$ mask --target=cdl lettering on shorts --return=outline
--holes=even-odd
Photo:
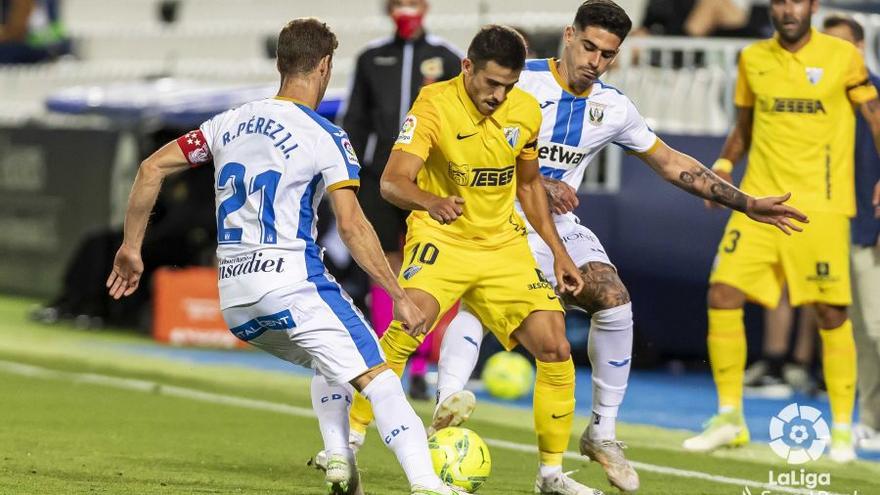
[[[268,258],[264,258],[262,252],[257,252],[248,255],[222,259],[218,265],[218,279],[221,280],[248,274],[260,272],[266,273],[270,272],[283,273],[284,269],[285,257]]]

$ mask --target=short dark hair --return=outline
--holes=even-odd
[[[855,41],[860,42],[864,41],[865,35],[863,26],[853,18],[844,14],[834,14],[824,18],[823,27],[825,30],[837,27],[841,25],[846,25],[850,30]]]
[[[503,67],[514,70],[520,70],[524,67],[527,54],[526,42],[521,34],[510,27],[493,24],[483,27],[472,40],[467,51],[467,58],[473,62],[476,69],[482,69],[490,60]]]
[[[278,40],[277,52],[277,68],[282,75],[299,75],[308,73],[315,69],[322,58],[332,55],[338,44],[336,36],[325,23],[315,18],[299,18],[291,21],[281,30]]]
[[[580,31],[592,26],[604,29],[617,36],[623,41],[629,33],[632,28],[632,21],[626,13],[624,9],[611,0],[586,0],[578,9],[574,21],[574,26]]]

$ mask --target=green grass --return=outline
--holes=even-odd
[[[315,418],[230,405],[223,405],[169,395],[166,385],[305,408],[310,407],[307,377],[226,366],[200,365],[138,355],[123,344],[153,345],[148,338],[113,331],[85,332],[64,326],[43,326],[28,322],[23,316],[31,301],[0,297],[0,359],[66,372],[91,373],[153,382],[145,391],[122,389],[75,379],[75,375],[63,373],[53,377],[31,377],[0,370],[0,494],[180,494],[184,493],[323,494],[321,475],[304,464],[322,445]],[[620,425],[620,437],[629,443],[628,457],[641,463],[766,482],[768,470],[788,470],[765,444],[708,455],[694,455],[677,448],[687,433],[640,425]],[[482,403],[468,425],[485,438],[534,445],[530,411]],[[496,447],[491,447],[494,473],[480,494],[531,493],[537,455]],[[368,494],[407,494],[406,482],[392,455],[372,431],[359,458]],[[642,495],[741,494],[743,487],[642,470]],[[832,472],[833,492],[870,494],[880,474],[878,464],[859,462],[842,468],[823,461],[808,465],[810,470]],[[579,470],[574,477],[592,486],[611,492],[599,467],[569,458],[565,468]],[[419,403],[415,408],[426,420],[430,415],[431,404]],[[586,424],[585,418],[576,418],[574,433],[579,433]],[[575,436],[569,448],[577,448]]]

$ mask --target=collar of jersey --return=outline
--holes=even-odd
[[[778,50],[795,58],[799,58],[809,51],[816,43],[818,32],[815,28],[811,28],[810,33],[810,40],[796,52],[791,52],[781,45],[779,41],[779,33],[774,33],[773,38],[774,42],[774,47]]]
[[[464,73],[457,75],[454,81],[458,94],[459,99],[464,107],[473,124],[476,125],[484,119],[487,118],[501,128],[501,122],[505,121],[509,107],[508,102],[511,95],[509,94],[507,99],[489,116],[483,115],[477,108],[467,93],[464,84]]]
[[[591,93],[592,85],[585,90],[584,92],[580,93],[575,92],[559,74],[557,68],[557,59],[551,57],[548,61],[548,65],[553,76],[557,83],[567,92],[577,97],[587,97]]]
[[[308,105],[300,100],[293,98],[276,95],[272,98],[278,100],[288,101],[301,105],[311,108]]]

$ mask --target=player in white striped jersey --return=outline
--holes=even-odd
[[[635,491],[639,486],[638,475],[623,455],[622,443],[616,440],[615,419],[626,390],[631,360],[633,321],[629,294],[596,236],[571,212],[577,205],[576,191],[592,158],[607,144],[616,144],[637,155],[667,181],[695,195],[712,200],[746,213],[755,220],[775,225],[784,231],[799,230],[788,218],[804,219],[802,214],[783,204],[787,197],[753,199],[717,176],[694,159],[670,148],[654,134],[632,103],[622,92],[598,79],[609,67],[631,27],[631,22],[623,9],[610,0],[587,0],[578,9],[573,25],[565,28],[561,59],[530,60],[517,85],[538,99],[543,113],[543,121],[538,140],[540,168],[554,213],[555,224],[571,258],[580,268],[586,286],[578,296],[562,295],[568,307],[592,314],[588,352],[592,368],[593,395],[592,421],[581,437],[580,452],[602,465],[611,484],[624,491]],[[468,418],[474,407],[474,395],[463,389],[475,365],[483,332],[480,322],[466,310],[460,312],[450,325],[441,348],[439,368],[438,401],[430,431],[459,424]],[[549,282],[556,285],[553,275],[553,258],[546,244],[529,227],[529,242],[533,253]],[[554,491],[542,489],[541,493],[571,493],[562,488]]]
[[[433,471],[424,426],[407,401],[399,379],[386,365],[375,335],[349,297],[326,270],[316,238],[316,208],[326,190],[330,195],[340,235],[355,259],[395,300],[395,310],[413,334],[425,333],[425,317],[403,291],[389,267],[372,226],[366,220],[355,195],[360,165],[345,132],[314,112],[329,83],[336,37],[325,24],[313,18],[292,20],[279,34],[277,64],[282,83],[277,97],[255,101],[220,114],[150,156],[142,163],[130,196],[123,240],[107,283],[113,298],[131,294],[138,286],[143,267],[139,251],[147,221],[165,175],[214,161],[217,214],[220,304],[224,318],[235,336],[289,362],[313,368],[312,400],[324,442],[325,481],[331,494],[361,493],[353,454],[348,444],[348,416],[354,387],[372,402],[380,434],[397,457],[411,485],[411,493],[421,495],[452,495],[464,492],[445,485]]]

